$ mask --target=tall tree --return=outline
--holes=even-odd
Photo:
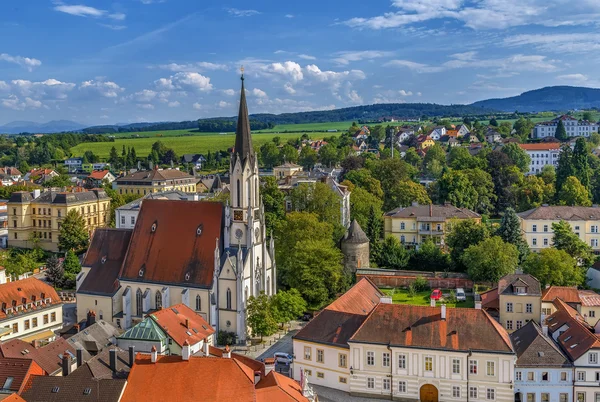
[[[388,211],[395,208],[403,206],[410,206],[414,201],[422,205],[427,205],[431,203],[431,201],[424,186],[421,185],[410,180],[405,180],[393,184],[385,193],[384,210]]]
[[[381,245],[378,247],[378,251],[375,256],[375,261],[379,267],[390,269],[395,269],[397,270],[406,268],[410,257],[410,253],[400,242],[394,235],[387,235]]]
[[[553,243],[553,247],[559,250],[563,250],[577,261],[582,267],[590,267],[595,259],[591,247],[581,240],[578,235],[573,232],[570,224],[563,220],[561,220],[557,223],[552,223],[552,229],[554,234],[552,239]]]
[[[262,342],[263,336],[269,336],[277,331],[277,322],[273,316],[269,298],[263,291],[257,296],[250,296],[248,299],[247,309],[248,325],[250,327],[253,336],[260,336]]]
[[[579,180],[584,187],[589,190],[590,186],[590,177],[591,171],[588,159],[589,151],[587,141],[583,138],[578,138],[575,144],[572,157],[572,162],[573,168],[575,175]]]
[[[504,242],[515,245],[519,253],[519,261],[522,263],[529,253],[529,248],[522,235],[521,224],[520,220],[514,209],[508,208],[505,212],[501,220],[501,222],[497,232],[497,234]]]
[[[437,181],[436,185],[438,190],[438,202],[440,203],[449,202],[456,207],[463,208],[474,209],[478,201],[478,195],[470,179],[462,171],[454,170],[449,170]]]
[[[375,205],[371,205],[368,217],[366,228],[366,234],[372,244],[378,242],[380,238],[382,229],[381,214],[376,209]]]
[[[411,253],[409,263],[409,268],[415,270],[422,270],[442,272],[448,271],[451,266],[450,254],[445,253],[430,239],[429,239],[420,244],[419,248],[415,252]]]
[[[524,173],[528,172],[530,167],[531,159],[529,155],[516,143],[509,143],[502,147],[501,152],[505,153],[520,170]]]
[[[263,178],[261,191],[261,195],[265,212],[265,221],[267,229],[269,232],[274,229],[279,221],[285,219],[285,195],[278,187],[276,178],[273,176],[267,176]]]
[[[465,250],[472,245],[478,244],[484,240],[489,236],[488,230],[486,226],[481,224],[474,220],[468,219],[470,220],[463,220],[454,223],[448,234],[446,236],[446,244],[449,248],[451,257],[456,269],[460,272],[464,272],[466,270],[466,266],[462,263],[461,257]]]
[[[302,297],[300,293],[297,289],[291,289],[287,291],[280,291],[271,297],[271,305],[272,315],[275,320],[283,325],[299,317],[306,311],[307,307],[306,301]]]
[[[351,206],[350,210],[351,212],[351,219],[356,219],[359,224],[362,228],[367,228],[370,223],[373,215],[380,227],[381,217],[383,215],[382,208],[383,201],[360,187],[355,187],[351,192],[351,196],[350,200]]]
[[[57,254],[53,254],[46,260],[46,268],[45,275],[49,282],[55,287],[60,287],[62,283],[64,272],[62,265],[56,255]]]
[[[559,156],[558,161],[556,172],[556,194],[560,193],[560,191],[567,178],[576,174],[573,164],[573,151],[568,145],[564,145],[561,149]]]
[[[318,160],[318,155],[316,151],[312,149],[309,145],[305,145],[301,150],[299,157],[299,164],[302,165],[304,169],[309,170],[313,169]]]
[[[487,155],[488,165],[488,172],[492,177],[494,185],[494,191],[497,197],[496,206],[496,211],[502,211],[514,205],[514,199],[513,184],[518,183],[523,176],[521,171],[514,165],[512,161],[507,155],[500,151],[490,151]]]
[[[563,122],[561,118],[560,120],[559,118],[555,133],[555,138],[562,142],[568,140],[568,136]]]
[[[585,284],[585,268],[577,266],[576,260],[563,250],[552,248],[546,248],[537,253],[532,253],[528,256],[523,264],[524,272],[528,273],[537,278],[544,287],[547,285],[560,286],[580,286]]]
[[[588,190],[583,186],[575,176],[569,176],[563,184],[561,189],[558,194],[558,198],[559,204],[563,205],[574,206],[591,206],[592,204],[590,199]]]
[[[519,262],[519,254],[517,249],[514,245],[505,243],[498,235],[490,238],[485,239],[481,243],[468,247],[465,251],[461,259],[464,264],[471,279],[475,281],[487,281],[496,282],[505,275],[515,272]]]
[[[111,149],[108,160],[108,162],[112,164],[110,165],[117,166],[119,163],[119,157],[116,148],[113,146]]]
[[[71,250],[82,251],[89,245],[89,234],[83,217],[74,209],[71,209],[67,214],[63,221],[59,232],[58,245],[59,249],[63,251]]]

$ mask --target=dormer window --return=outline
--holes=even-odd
[[[527,288],[523,286],[516,286],[515,289],[515,293],[518,294],[526,294],[527,292]]]

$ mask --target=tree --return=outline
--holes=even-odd
[[[483,168],[485,164],[483,160],[479,158],[472,156],[467,148],[460,146],[458,147],[453,147],[448,154],[448,163],[449,167],[459,170],[479,168]]]
[[[280,291],[271,297],[271,309],[273,318],[278,322],[282,324],[282,328],[287,323],[299,317],[306,311],[307,307],[306,301],[302,297],[297,289],[291,289],[287,291]]]
[[[31,272],[38,266],[34,257],[33,251],[27,251],[9,250],[2,252],[0,260],[1,264],[5,269],[7,277],[16,278],[26,273]]]
[[[520,182],[523,175],[521,171],[514,165],[512,161],[504,152],[494,150],[487,154],[488,166],[488,172],[492,177],[494,185],[494,191],[497,197],[496,206],[496,211],[502,211],[514,205],[514,201],[513,184]]]
[[[535,125],[529,118],[527,119],[521,117],[514,123],[513,127],[516,132],[516,134],[520,137],[522,141],[526,141],[530,135]]]
[[[66,254],[62,265],[64,270],[65,274],[70,274],[77,275],[81,270],[81,265],[78,257],[72,250],[68,250]]]
[[[558,194],[558,200],[561,205],[576,206],[591,206],[592,203],[589,197],[589,193],[587,189],[582,185],[576,177],[572,176],[567,178]]]
[[[498,229],[497,234],[504,242],[515,245],[519,253],[519,261],[522,263],[529,253],[529,248],[522,235],[521,222],[514,209],[508,208],[502,217],[500,225]]]
[[[362,168],[350,171],[345,175],[345,179],[351,182],[355,185],[367,191],[378,198],[383,200],[384,194],[380,181],[373,177],[371,171],[367,169]]]
[[[593,115],[591,111],[585,111],[582,116],[582,119],[585,121],[592,121],[593,117]]]
[[[556,190],[557,196],[560,191],[567,178],[571,176],[575,176],[576,172],[574,168],[572,159],[573,155],[573,151],[571,149],[568,145],[564,145],[561,149],[559,156],[558,161],[556,172]]]
[[[578,267],[576,261],[567,252],[553,248],[546,248],[537,253],[532,253],[528,256],[523,265],[524,272],[531,274],[538,279],[543,287],[547,285],[562,286],[570,286],[583,285],[585,281],[585,273],[583,267]]]
[[[450,255],[445,253],[430,239],[429,239],[420,244],[417,250],[410,255],[409,267],[414,270],[422,270],[444,272],[449,270],[451,263]]]
[[[365,228],[370,221],[371,214],[375,215],[379,221],[383,213],[381,208],[383,204],[382,200],[376,197],[376,196],[360,187],[355,187],[351,193],[350,202],[351,206],[350,210],[352,219],[356,219],[361,227]]]
[[[272,142],[267,142],[260,148],[260,152],[261,160],[263,164],[266,168],[272,168],[280,163],[280,155],[279,150],[276,144]]]
[[[302,148],[300,153],[299,160],[299,164],[303,166],[303,168],[307,170],[311,170],[318,161],[318,154],[311,147],[307,145]]]
[[[449,202],[456,207],[463,208],[474,209],[478,199],[478,195],[472,184],[471,180],[462,171],[448,170],[438,181],[436,184],[438,191],[438,200],[440,203]]]
[[[416,167],[420,166],[422,162],[421,158],[413,147],[411,147],[406,150],[404,158],[403,157],[404,161],[411,165],[411,166]]]
[[[501,151],[508,156],[511,160],[521,171],[525,173],[529,171],[531,160],[530,156],[516,143],[509,143],[502,147]]]
[[[368,217],[366,228],[366,234],[370,241],[371,245],[373,245],[379,241],[381,235],[382,227],[381,210],[377,211],[375,205],[371,205]]]
[[[61,286],[64,273],[63,267],[56,255],[52,254],[46,261],[46,268],[45,275],[49,282],[55,287],[59,287]]]
[[[276,227],[277,223],[285,218],[285,195],[278,187],[276,178],[273,176],[267,176],[263,178],[261,191],[261,195],[265,213],[265,223],[268,231],[270,231]]]
[[[572,162],[574,174],[585,188],[589,190],[590,184],[590,177],[591,171],[588,159],[589,151],[587,141],[583,138],[578,138],[575,144],[572,157]]]
[[[475,211],[481,214],[488,214],[492,212],[497,198],[494,192],[494,186],[492,176],[485,171],[479,168],[472,169],[466,169],[462,172],[467,176],[476,192],[477,192],[477,200],[474,207]]]
[[[441,168],[446,165],[446,154],[440,144],[436,144],[428,148],[425,156],[423,159],[423,171],[431,175],[436,176],[441,172]]]
[[[111,149],[109,156],[108,161],[111,165],[116,166],[118,165],[120,160],[116,148],[113,146]]]
[[[83,217],[74,209],[71,209],[67,214],[63,221],[59,232],[58,245],[59,249],[64,251],[71,250],[82,251],[89,245],[89,234]]]
[[[395,208],[403,206],[404,207],[412,205],[413,201],[423,205],[427,205],[431,203],[431,201],[424,186],[409,180],[405,180],[394,184],[385,194],[384,206],[384,210],[388,211]]]
[[[555,133],[555,138],[562,142],[566,141],[568,138],[568,136],[565,128],[562,119],[559,118]]]
[[[449,248],[452,261],[455,265],[456,270],[463,272],[467,269],[462,262],[461,257],[465,250],[472,245],[478,244],[484,240],[489,236],[488,230],[486,226],[472,219],[462,220],[454,223],[446,236],[446,244]]]
[[[331,224],[334,228],[335,232],[340,231],[341,221],[340,198],[327,184],[321,182],[317,182],[313,184],[302,183],[291,191],[289,198],[291,202],[293,210],[305,212],[315,213],[321,221]]]
[[[519,261],[519,253],[515,245],[505,243],[498,235],[487,239],[478,244],[469,246],[465,251],[461,259],[471,279],[475,281],[485,281],[496,282],[505,275],[515,272]]]
[[[552,239],[553,247],[559,250],[563,250],[577,261],[582,266],[587,268],[591,266],[594,260],[594,256],[591,247],[581,240],[578,235],[573,232],[570,224],[563,220],[561,220],[557,223],[552,223],[552,229],[554,234]]]
[[[408,264],[410,256],[409,252],[394,235],[387,235],[379,247],[375,256],[375,261],[379,267],[390,269],[395,269],[397,270],[406,268]]]
[[[492,117],[494,118],[491,118],[489,122],[490,126],[498,127],[498,123],[496,119],[496,118]]]
[[[296,163],[298,160],[299,156],[298,152],[296,148],[288,144],[285,144],[281,149],[280,154],[283,161],[287,162]]]
[[[247,309],[247,315],[248,325],[252,332],[252,336],[260,336],[262,342],[263,336],[269,336],[277,331],[277,322],[274,318],[270,306],[270,299],[263,291],[257,296],[251,296],[248,298]]]
[[[515,186],[514,192],[516,201],[516,207],[519,212],[538,207],[544,203],[550,203],[553,198],[554,200],[554,184],[546,184],[543,179],[537,176],[529,175],[524,178],[521,183]]]

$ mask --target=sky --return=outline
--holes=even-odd
[[[240,66],[244,67],[250,113],[279,113],[328,109],[387,102],[469,103],[482,99],[512,96],[533,89],[553,85],[600,87],[600,21],[600,0],[305,0],[301,2],[266,0],[119,0],[1,0],[0,5],[0,124],[22,120],[38,122],[65,119],[88,125],[162,121],[177,121],[236,114],[240,88]]]

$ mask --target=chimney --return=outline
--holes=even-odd
[[[229,345],[226,345],[226,346],[223,353],[223,358],[231,358],[231,351]]]
[[[261,377],[261,372],[259,371],[255,371],[254,374],[254,383],[255,385],[260,381]]]
[[[190,358],[191,352],[191,348],[189,343],[187,339],[186,339],[183,344],[182,353],[182,358],[184,361],[188,361]]]
[[[442,320],[446,320],[446,306],[447,305],[443,304],[441,306],[441,318]]]
[[[76,351],[77,365],[77,367],[80,367],[83,363],[83,350],[82,348],[78,348]]]
[[[436,307],[436,300],[432,298],[431,300],[430,298],[430,306],[432,307]]]
[[[204,339],[203,344],[203,350],[205,357],[208,357],[210,354],[210,349],[208,341],[208,339]]]
[[[91,326],[92,325],[96,322],[96,315],[95,311],[91,310],[88,312],[87,319],[87,327]]]
[[[480,301],[475,301],[475,309],[481,310],[482,308],[482,302]]]
[[[117,370],[117,366],[116,368],[117,362],[117,350],[115,349],[111,349],[109,350],[110,366],[111,370],[114,374]]]
[[[132,367],[133,367],[135,357],[134,352],[134,346],[129,346],[129,350],[128,348],[129,354],[129,366]]]
[[[542,331],[544,336],[548,336],[548,327],[544,321],[542,324]]]
[[[74,324],[73,328],[75,329],[76,333],[79,333],[80,331],[80,325],[78,324]]]
[[[40,347],[40,341],[36,339],[32,342],[34,348],[37,349]]]
[[[392,304],[392,298],[391,296],[383,295],[385,296],[380,296],[380,303],[383,304]]]
[[[65,350],[65,352],[62,356],[62,376],[64,377],[68,376],[71,372],[71,365],[69,356],[67,352]]]
[[[151,351],[151,361],[152,363],[156,363],[157,359],[157,350],[155,346],[153,344]]]
[[[190,327],[189,320],[190,319],[186,318],[185,322],[185,326],[188,330]]]

